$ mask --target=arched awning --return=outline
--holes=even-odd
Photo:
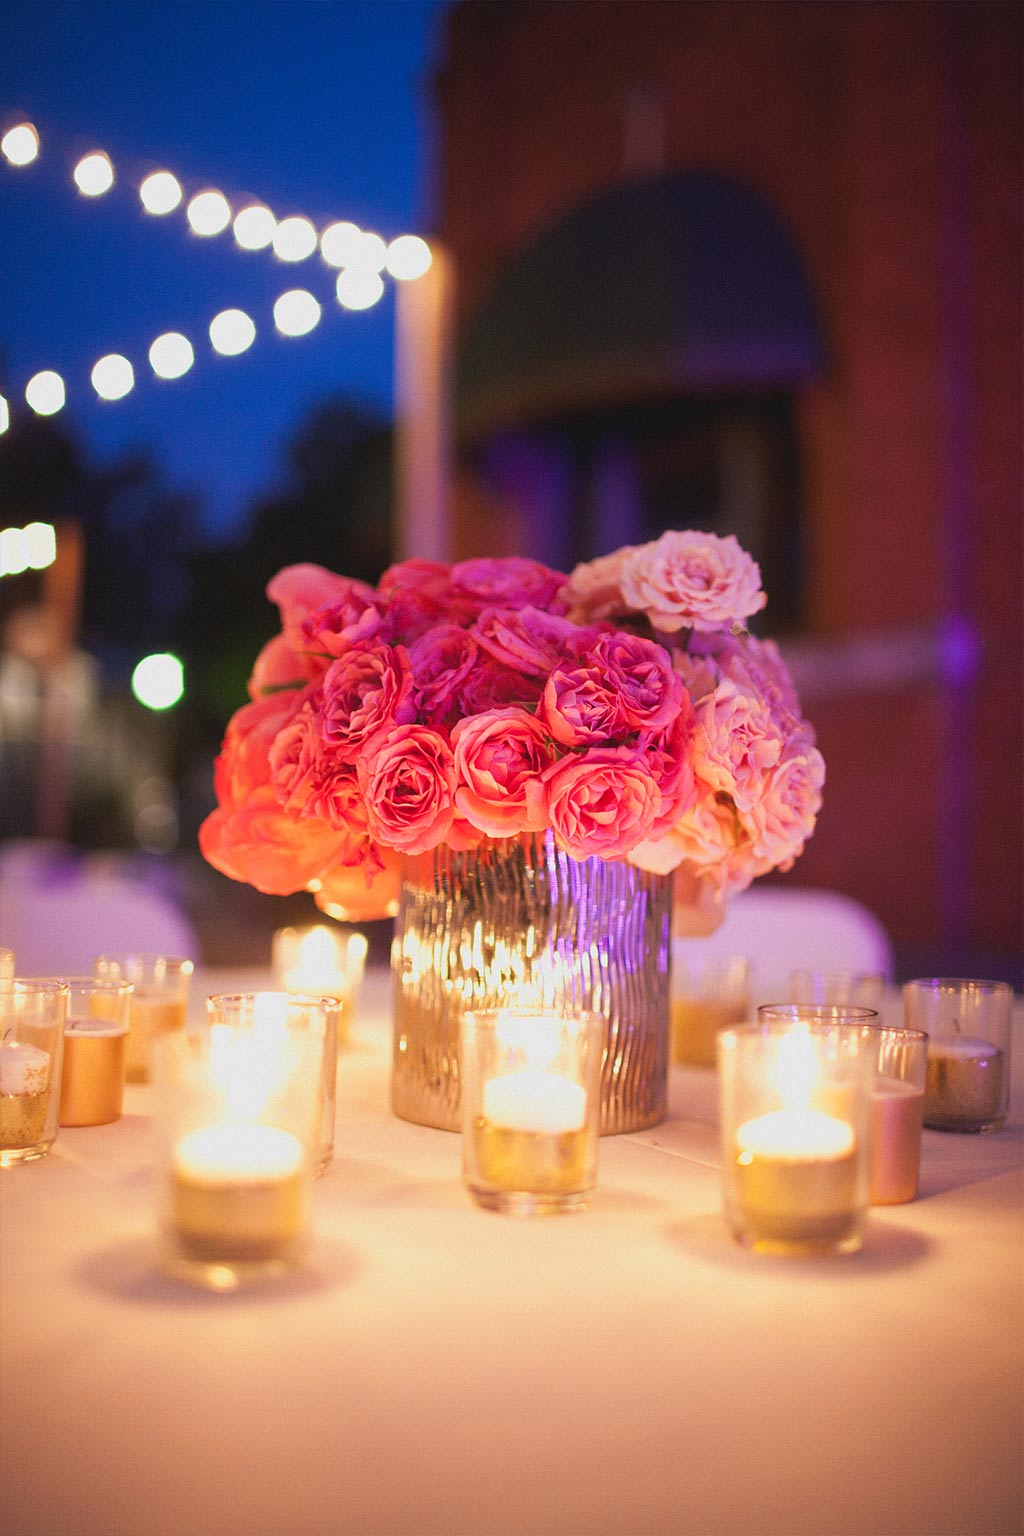
[[[612,407],[647,397],[732,390],[793,389],[822,374],[825,352],[807,277],[788,230],[764,200],[744,184],[710,173],[678,173],[620,186],[593,199],[544,232],[501,276],[468,328],[456,358],[457,431],[464,441],[498,429],[575,412]]]

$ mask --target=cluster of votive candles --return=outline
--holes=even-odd
[[[306,1236],[312,1180],[332,1159],[338,1046],[366,956],[366,939],[320,927],[275,934],[273,958],[280,991],[209,997],[203,1026],[184,1029],[190,962],[170,957],[98,957],[91,978],[14,980],[11,957],[0,954],[0,1159],[5,1165],[44,1155],[61,1126],[101,1125],[120,1116],[124,1080],[146,1081],[153,1064],[165,1260],[174,1271],[224,1289],[294,1262]],[[1012,988],[1002,983],[922,978],[904,986],[905,1018],[900,1026],[880,1022],[878,1010],[850,997],[882,1003],[882,979],[800,973],[792,982],[796,1001],[759,1007],[755,1023],[723,1011],[721,995],[704,1022],[691,1010],[683,1020],[701,1063],[718,1066],[724,1211],[735,1238],[760,1252],[805,1254],[851,1251],[861,1246],[867,1207],[912,1201],[918,1189],[922,1126],[965,1131],[998,1130],[1007,1115]],[[494,1211],[528,1214],[581,1209],[596,1187],[605,1027],[600,1013],[520,1006],[466,1013],[460,1020],[460,1080],[464,1182],[476,1202]],[[747,971],[730,961],[732,984]]]

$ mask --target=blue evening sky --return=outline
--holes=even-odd
[[[7,14],[0,60],[0,114],[5,128],[22,113],[39,128],[44,152],[34,165],[17,170],[0,161],[0,388],[22,411],[24,382],[38,369],[55,368],[69,384],[64,420],[103,463],[135,448],[151,449],[170,485],[198,496],[211,535],[237,529],[248,500],[272,487],[287,440],[313,404],[338,394],[390,410],[394,310],[390,293],[368,313],[344,312],[333,297],[333,273],[319,258],[287,265],[267,253],[241,253],[228,233],[206,241],[191,234],[182,209],[162,219],[143,214],[134,185],[147,169],[169,168],[190,193],[214,185],[234,201],[246,193],[266,202],[280,216],[304,212],[318,224],[345,217],[389,237],[408,231],[431,234],[434,163],[431,77],[439,55],[443,0],[79,0],[75,3],[23,0]],[[280,338],[270,316],[276,295],[292,286],[309,287],[325,305],[320,327],[304,338]],[[250,352],[232,359],[212,354],[205,329],[213,315],[228,305],[248,309],[258,327]],[[198,358],[190,374],[174,383],[155,379],[145,358],[151,339],[170,328],[191,338]],[[88,380],[92,363],[110,350],[125,353],[136,367],[136,389],[119,403],[98,401]],[[121,176],[111,193],[93,200],[79,196],[70,179],[75,159],[92,147],[106,150]]]

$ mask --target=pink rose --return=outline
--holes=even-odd
[[[403,646],[390,646],[372,641],[350,645],[339,658],[330,664],[323,676],[319,723],[323,743],[342,761],[353,762],[368,739],[386,726],[408,723],[414,718],[413,677],[408,655]]]
[[[295,649],[304,649],[318,657],[339,657],[350,646],[371,640],[385,629],[385,621],[374,590],[362,582],[351,580],[345,583],[344,590],[329,603],[314,610],[305,618],[301,626],[302,643]]]
[[[320,742],[317,715],[311,703],[307,702],[278,732],[271,745],[269,753],[271,780],[280,804],[288,809],[303,813],[307,804],[318,768]]]
[[[609,686],[602,668],[594,663],[570,662],[555,667],[548,678],[543,691],[540,714],[554,739],[565,747],[617,744],[627,733],[617,691]]]
[[[556,740],[565,745],[616,744],[640,733],[652,734],[666,727],[678,714],[683,696],[683,685],[674,672],[669,655],[659,644],[624,631],[599,632],[584,660],[559,664],[553,669],[544,688],[542,714]]]
[[[199,832],[199,846],[207,861],[230,878],[247,883],[266,894],[287,895],[303,889],[339,856],[344,848],[344,836],[316,817],[300,818],[283,810],[272,787],[268,784],[256,789],[242,802],[217,808],[204,820]]]
[[[767,774],[781,760],[783,739],[779,723],[761,698],[740,688],[728,678],[723,678],[714,692],[701,701],[696,710],[697,725],[695,749],[696,772],[714,791],[730,795],[741,810],[747,810],[760,798]]]
[[[409,645],[434,624],[452,619],[447,604],[450,582],[450,567],[436,562],[414,559],[392,565],[383,573],[377,589],[390,631],[394,637]]]
[[[413,699],[418,718],[436,727],[450,725],[459,715],[460,693],[478,660],[478,646],[469,632],[453,624],[443,623],[430,628],[413,643],[409,652],[413,677]]]
[[[229,720],[221,752],[214,765],[214,783],[220,805],[243,802],[253,790],[271,783],[270,751],[277,734],[301,708],[307,697],[306,691],[290,690],[267,695],[241,707]]]
[[[596,855],[605,858],[621,858],[648,835],[662,800],[656,780],[644,767],[641,756],[632,748],[597,748],[588,752],[567,755],[546,772],[543,782],[547,800],[547,816],[557,841],[572,857],[580,860]]]
[[[629,610],[622,596],[621,581],[624,561],[633,551],[633,546],[627,546],[609,555],[576,565],[561,595],[568,605],[569,616],[576,624],[623,615]]]
[[[542,684],[539,678],[524,675],[516,670],[502,666],[485,653],[481,653],[476,664],[464,681],[459,694],[458,704],[463,717],[486,713],[511,705],[530,706],[536,704],[540,697]]]
[[[564,604],[559,595],[566,582],[565,576],[537,562],[516,556],[499,559],[472,559],[455,564],[451,570],[451,599],[467,603],[478,612],[488,607],[519,608],[533,606],[557,613],[563,611]]]
[[[630,609],[644,613],[655,630],[671,633],[683,628],[705,631],[726,628],[742,622],[765,606],[766,597],[760,587],[760,568],[731,535],[723,539],[710,533],[669,531],[652,543],[631,550],[622,562],[621,591]]]
[[[444,841],[454,819],[455,768],[452,751],[444,737],[428,727],[409,723],[381,732],[368,743],[358,763],[359,784],[367,807],[370,832],[377,841],[407,853],[420,853]]]
[[[277,635],[265,644],[257,657],[248,685],[248,692],[251,699],[257,699],[268,693],[282,689],[303,686],[314,677],[319,670],[318,664],[307,656],[293,651],[283,635]]]
[[[483,610],[471,631],[480,647],[502,665],[530,676],[545,677],[570,649],[575,654],[596,638],[598,631],[581,629],[562,618],[529,605],[520,610],[489,608]]]
[[[302,625],[310,613],[339,599],[350,585],[349,580],[315,564],[303,563],[285,567],[272,578],[266,589],[268,598],[278,606],[283,630],[292,650],[301,651],[303,643]]]
[[[754,854],[764,863],[763,873],[772,868],[788,869],[802,850],[807,839],[812,834],[821,805],[825,772],[823,759],[807,738],[798,738],[791,742],[784,758],[766,777],[759,797],[749,810],[747,819],[751,829]]]
[[[698,793],[694,769],[694,749],[695,719],[692,707],[684,695],[683,706],[671,725],[645,743],[643,761],[645,768],[654,778],[660,793],[660,804],[648,835],[652,840],[663,836],[695,801]]]
[[[541,831],[546,825],[545,795],[539,780],[552,761],[545,728],[527,711],[512,706],[458,722],[451,733],[458,786],[455,793],[456,806],[473,826],[494,837],[509,837],[521,831]]]

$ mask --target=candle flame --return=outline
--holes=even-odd
[[[774,1086],[785,1109],[796,1110],[808,1108],[821,1079],[809,1025],[803,1023],[785,1032],[778,1043],[774,1071]]]

